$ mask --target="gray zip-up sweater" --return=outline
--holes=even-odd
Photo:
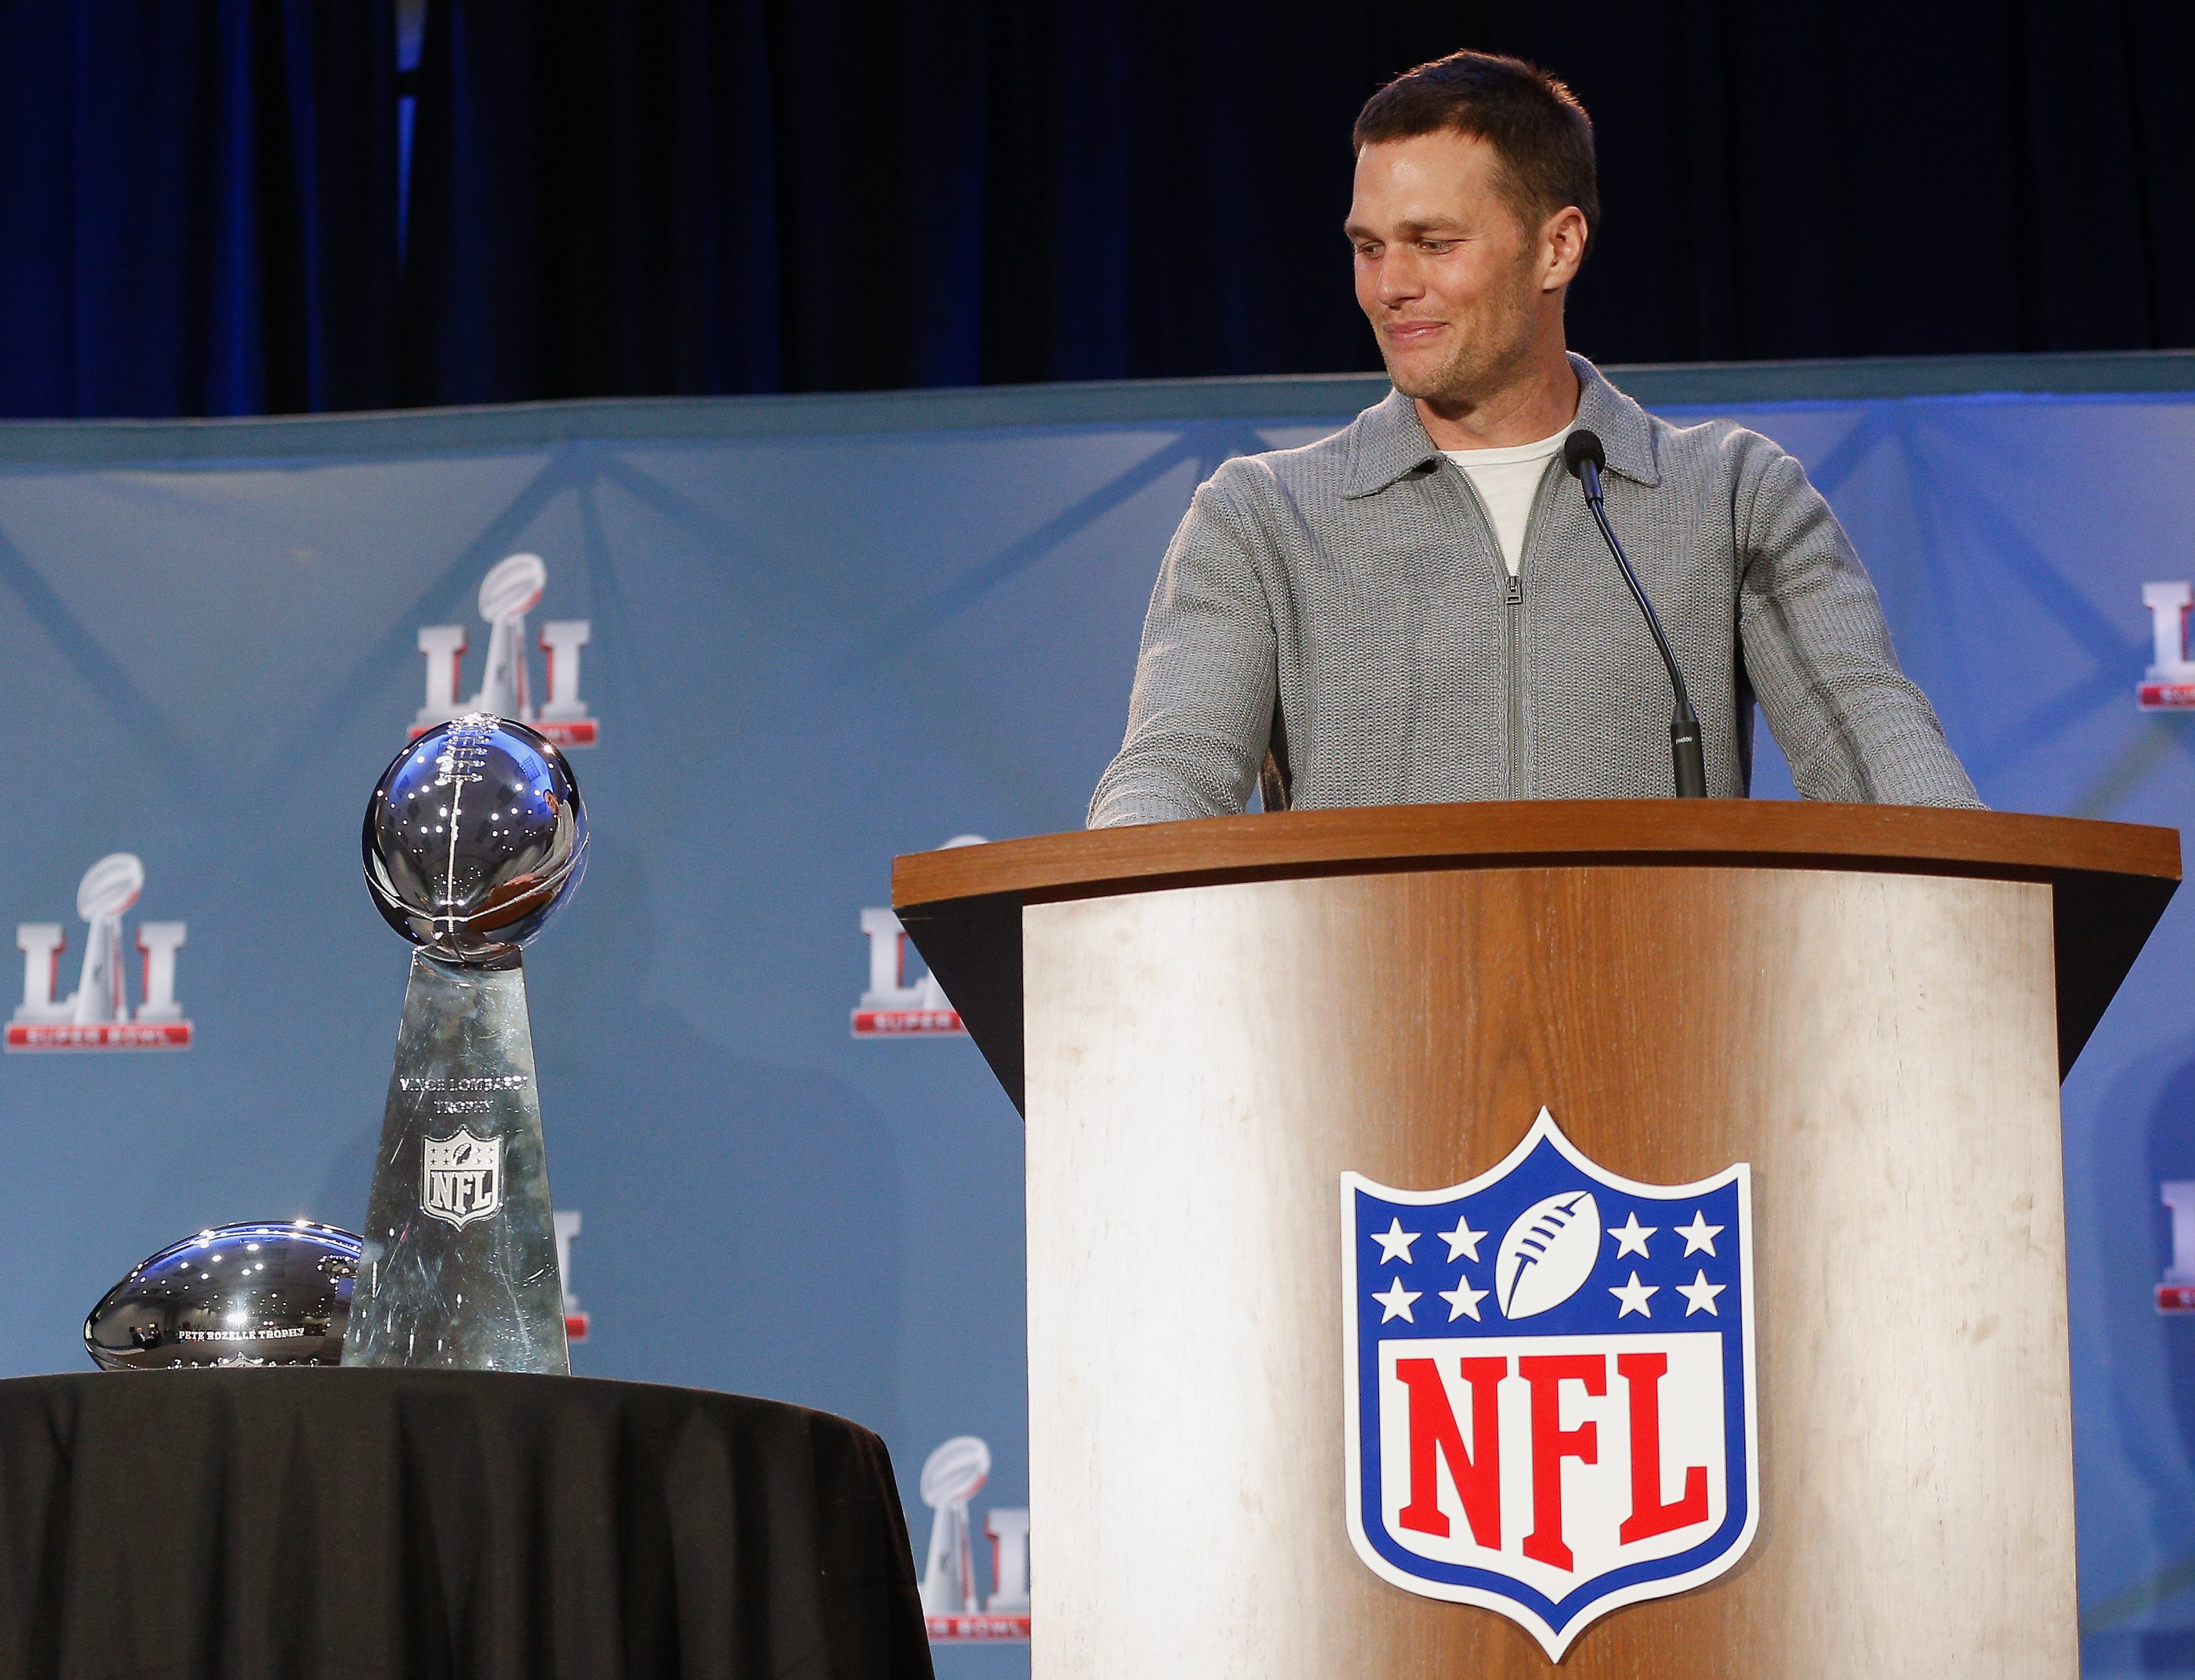
[[[1266,752],[1277,705],[1299,808],[1511,798],[1673,797],[1668,679],[1575,480],[1555,459],[1541,480],[1513,580],[1469,478],[1432,446],[1409,399],[1394,392],[1340,432],[1306,447],[1228,460],[1199,490],[1164,559],[1145,624],[1124,744],[1094,791],[1092,827],[1242,813]],[[1796,461],[1767,438],[1725,421],[1679,428],[1648,414],[1575,355],[1581,389],[1577,423],[1603,440],[1605,508],[1664,624],[1701,719],[1709,794],[1743,797],[1749,783],[1751,701],[1756,698],[1806,798],[1973,808],[1980,804],[1923,693],[1900,673],[1874,589],[1841,526]]]

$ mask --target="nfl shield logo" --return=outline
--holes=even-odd
[[[1525,1138],[1499,1166],[1474,1181],[1443,1191],[1395,1190],[1351,1172],[1342,1176],[1349,1528],[1358,1556],[1381,1578],[1418,1594],[1489,1608],[1520,1623],[1557,1661],[1588,1624],[1616,1608],[1692,1588],[1731,1568],[1752,1541],[1758,1512],[1748,1165],[1693,1184],[1661,1188],[1615,1177],[1584,1158],[1543,1109]]]
[[[502,1136],[481,1139],[464,1128],[446,1136],[423,1140],[422,1211],[459,1228],[475,1220],[488,1217],[498,1211],[503,1201]]]

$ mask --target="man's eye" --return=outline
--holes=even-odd
[[[1458,242],[1455,240],[1428,240],[1420,241],[1420,249],[1429,254],[1438,255],[1453,249]]]
[[[1380,247],[1377,245],[1367,243],[1360,243],[1355,245],[1355,252],[1357,256],[1364,258],[1376,257],[1380,253]]]

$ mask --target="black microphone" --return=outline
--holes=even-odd
[[[1580,480],[1593,516],[1644,617],[1653,640],[1667,667],[1675,700],[1670,731],[1676,792],[1679,797],[1707,797],[1700,724],[1690,700],[1684,679],[1656,614],[1604,513],[1600,478],[1605,456],[1600,440],[1591,430],[1576,429],[1566,437],[1563,454],[1565,468]]]

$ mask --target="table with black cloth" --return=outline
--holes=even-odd
[[[886,1448],[873,1433],[832,1415],[758,1400],[663,1386],[518,1374],[367,1369],[233,1368],[40,1377],[0,1382],[0,1680],[700,1680],[700,1677],[905,1680],[932,1673],[908,1541]]]

